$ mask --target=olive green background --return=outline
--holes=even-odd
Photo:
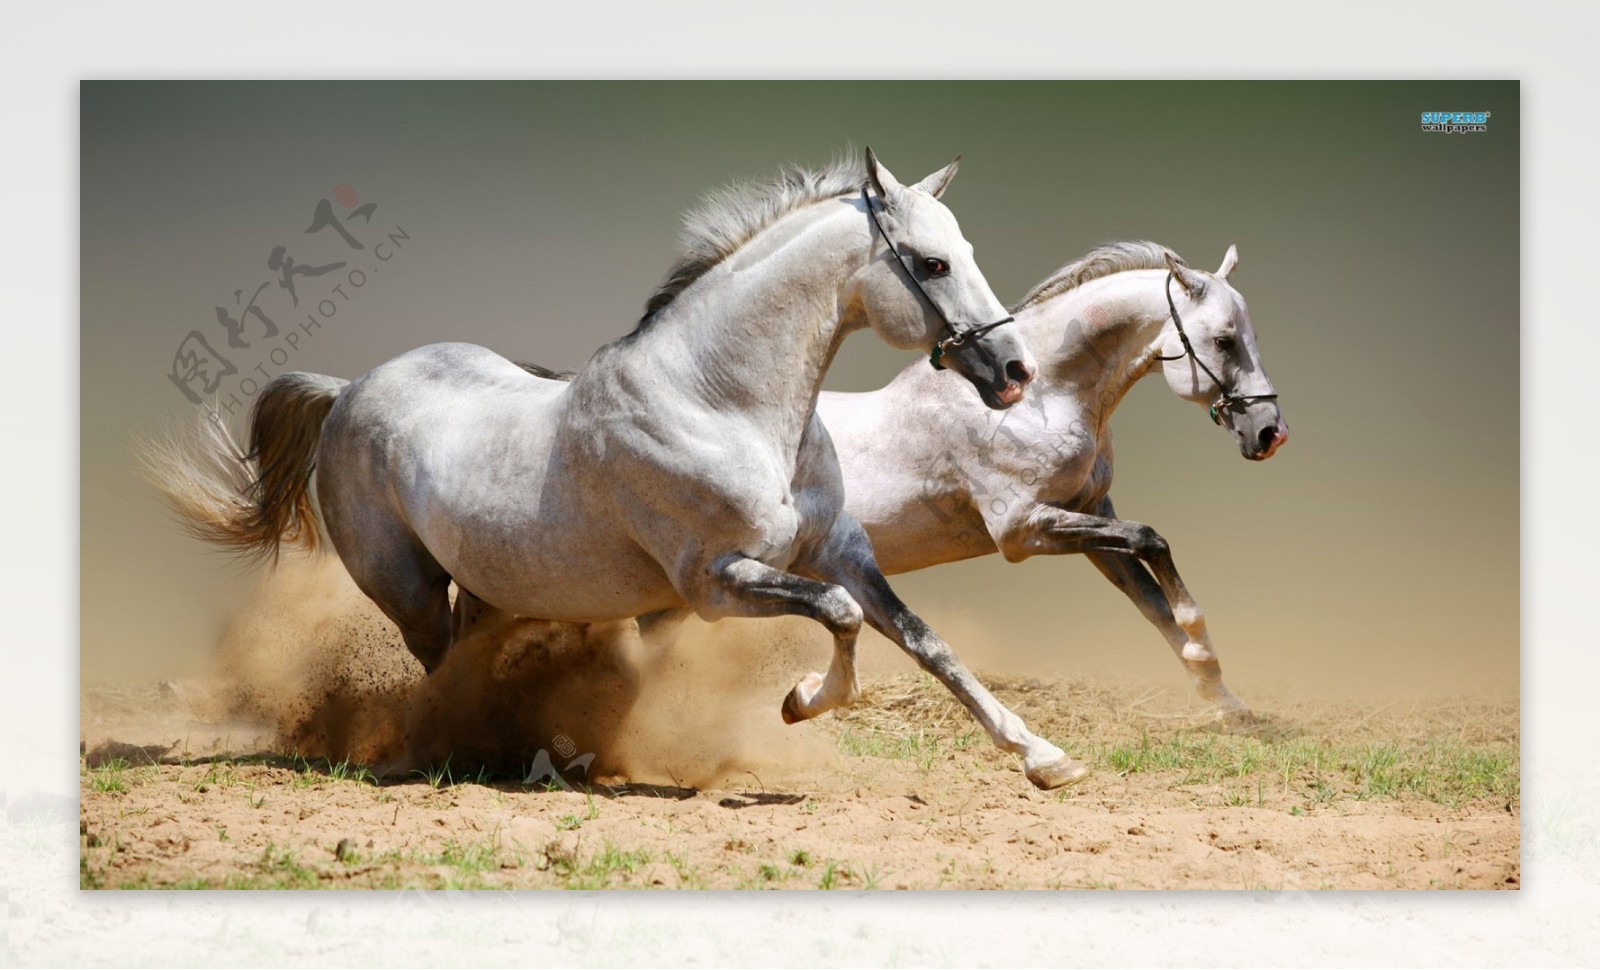
[[[352,377],[415,345],[466,339],[523,359],[574,368],[602,343],[627,331],[674,256],[679,215],[706,189],[767,173],[785,161],[822,162],[845,145],[869,146],[905,181],[965,154],[962,173],[946,196],[997,294],[1015,301],[1037,280],[1102,240],[1148,237],[1214,269],[1231,242],[1242,254],[1234,282],[1246,297],[1293,439],[1268,463],[1247,463],[1201,410],[1174,398],[1158,378],[1136,388],[1117,413],[1116,487],[1119,514],[1156,526],[1172,543],[1179,568],[1205,609],[1230,682],[1244,695],[1255,685],[1397,687],[1514,695],[1518,684],[1519,87],[1515,82],[90,83],[81,86],[82,676],[85,683],[178,675],[198,669],[253,578],[181,535],[133,470],[135,438],[197,413],[166,378],[177,345],[191,329],[246,370],[304,369]],[[1009,565],[996,556],[897,578],[895,587],[979,667],[1147,679],[1155,687],[1184,683],[1160,636],[1086,562],[1071,557]],[[285,244],[301,262],[345,259],[374,273],[281,369],[258,349],[229,352],[215,307],[275,276],[266,266],[269,249]],[[368,243],[400,226],[410,237],[389,262],[349,251],[328,232],[306,236],[315,204],[338,184],[377,204],[370,227],[352,227]],[[862,334],[847,343],[827,381],[832,389],[870,389],[914,361]],[[1445,136],[1418,130],[1424,110],[1490,110],[1489,131]],[[301,320],[275,285],[261,302],[281,325]],[[307,300],[326,296],[335,276],[300,282]]]

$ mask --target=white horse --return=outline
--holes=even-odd
[[[1035,369],[948,209],[936,200],[955,173],[955,163],[905,188],[867,151],[865,167],[845,162],[818,173],[792,169],[773,182],[722,194],[687,220],[688,251],[654,295],[636,331],[600,349],[569,382],[544,381],[484,348],[439,344],[410,352],[349,383],[317,375],[287,374],[266,386],[253,411],[249,461],[223,437],[209,453],[167,451],[158,479],[192,532],[231,548],[271,555],[286,541],[315,546],[317,518],[306,489],[313,466],[326,533],[356,583],[397,624],[411,652],[431,671],[475,613],[490,610],[563,622],[610,622],[684,605],[703,617],[805,615],[825,625],[836,641],[830,670],[801,679],[782,704],[785,720],[806,719],[856,700],[855,644],[863,616],[945,684],[1004,750],[1020,754],[1031,782],[1049,789],[1080,778],[1088,770],[1036,735],[980,685],[948,647],[895,596],[875,563],[867,535],[843,509],[842,473],[814,408],[825,371],[848,333],[869,327],[893,347],[930,350],[998,410],[1019,401]],[[459,590],[454,621],[447,591],[453,580]]]
[[[1201,613],[1174,566],[1167,542],[1150,526],[1117,518],[1108,493],[1112,482],[1111,413],[1135,382],[1159,370],[1178,396],[1209,407],[1213,420],[1230,432],[1244,458],[1264,461],[1287,440],[1288,432],[1260,358],[1248,307],[1228,280],[1239,262],[1231,245],[1215,275],[1192,270],[1169,250],[1151,242],[1127,242],[1104,246],[1052,274],[1015,307],[1016,324],[1041,367],[1024,406],[1000,415],[982,408],[960,381],[915,364],[882,389],[864,393],[822,393],[817,410],[832,438],[845,477],[846,511],[867,529],[880,569],[891,575],[998,552],[1014,563],[1035,555],[1085,554],[1166,638],[1200,694],[1224,718],[1246,715],[1247,709],[1226,686]],[[670,642],[682,612],[665,612],[640,619],[655,642]]]
[[[1288,430],[1260,357],[1248,307],[1229,279],[1238,264],[1237,248],[1230,246],[1216,274],[1192,270],[1164,246],[1140,241],[1103,246],[1047,278],[1014,309],[1017,325],[1041,367],[1025,406],[998,416],[977,407],[965,388],[925,367],[909,367],[881,390],[856,394],[824,393],[817,409],[832,437],[845,475],[847,509],[868,531],[881,569],[891,575],[996,552],[1015,563],[1034,555],[1084,554],[1161,632],[1187,670],[1199,695],[1225,717],[1247,711],[1226,685],[1202,615],[1174,566],[1167,542],[1151,526],[1117,518],[1109,495],[1112,479],[1111,412],[1139,379],[1160,372],[1178,397],[1206,406],[1248,460],[1267,460],[1288,439]]]

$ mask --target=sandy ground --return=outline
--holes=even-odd
[[[764,649],[762,663],[696,663],[727,645],[685,646],[669,657],[617,659],[619,647],[539,627],[461,650],[429,685],[383,635],[329,663],[280,667],[276,686],[237,667],[212,680],[92,689],[83,693],[79,879],[84,887],[1187,888],[1519,888],[1520,806],[1517,708],[1462,700],[1374,704],[1307,703],[1290,697],[1250,697],[1260,717],[1238,730],[1221,731],[1181,689],[985,677],[1005,704],[1094,770],[1076,787],[1044,794],[1029,787],[1015,758],[995,750],[942,688],[921,674],[875,673],[858,708],[789,728],[779,722],[779,701],[804,666]],[[569,674],[559,707],[537,705],[528,678],[548,685],[554,657]],[[319,628],[342,643],[352,642],[347,617]],[[605,662],[574,665],[574,657],[596,654]],[[527,782],[535,763],[555,771]],[[244,638],[260,656],[259,629]]]

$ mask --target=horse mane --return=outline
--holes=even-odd
[[[571,370],[547,368],[536,363],[520,361],[513,361],[517,366],[527,373],[545,379],[565,382],[569,382],[575,378],[576,372]]]
[[[767,180],[737,183],[709,193],[683,219],[682,242],[684,251],[647,303],[637,329],[647,327],[685,289],[778,219],[804,206],[858,192],[865,184],[867,175],[864,161],[849,151],[818,170],[790,164]]]
[[[1180,264],[1187,265],[1182,258],[1168,248],[1149,241],[1116,241],[1100,245],[1084,256],[1062,267],[1033,288],[1011,311],[1016,312],[1059,295],[1093,280],[1127,271],[1149,269],[1167,269],[1166,255],[1170,254]]]

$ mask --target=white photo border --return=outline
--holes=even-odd
[[[1597,512],[1588,494],[1591,316],[1580,288],[1588,278],[1596,130],[1590,118],[1600,10],[1592,6],[1516,15],[1464,3],[1329,8],[1153,2],[1080,8],[1027,3],[812,4],[411,4],[366,0],[299,9],[147,2],[35,4],[11,15],[1,60],[10,148],[0,154],[11,231],[3,235],[12,373],[4,384],[10,553],[4,564],[12,647],[5,684],[6,800],[60,797],[65,814],[76,804],[78,585],[78,81],[117,78],[688,78],[1517,78],[1523,82],[1523,534],[1524,888],[1514,893],[915,893],[851,895],[696,893],[80,893],[70,865],[78,844],[70,823],[4,827],[1,879],[10,913],[0,959],[21,964],[678,964],[741,964],[1548,965],[1600,959],[1595,863],[1600,862],[1600,776],[1586,763],[1599,653],[1584,640]]]

